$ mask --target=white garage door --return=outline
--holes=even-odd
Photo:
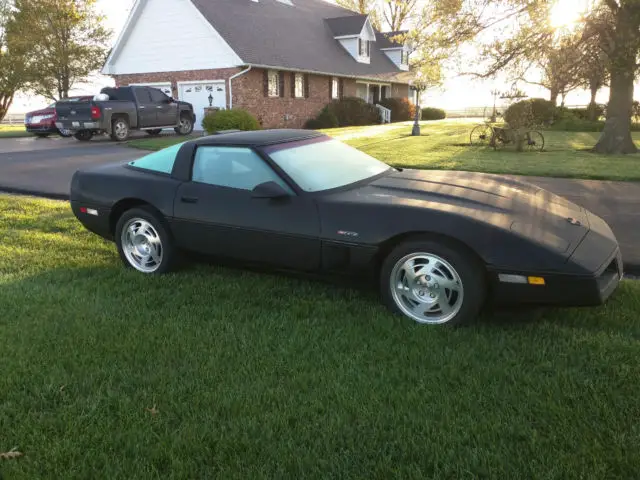
[[[180,100],[190,103],[193,105],[197,119],[195,129],[202,130],[201,122],[205,114],[205,108],[211,107],[226,108],[226,93],[224,80],[219,82],[209,82],[182,84],[179,85]]]

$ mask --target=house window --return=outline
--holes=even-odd
[[[333,76],[332,81],[332,87],[331,96],[333,99],[337,99],[340,97],[339,84],[339,79]]]
[[[404,65],[408,65],[408,52],[402,50],[401,55],[401,64]]]
[[[294,94],[295,98],[303,98],[305,95],[304,75],[300,73],[296,73],[294,79],[295,86],[294,87]]]
[[[268,73],[268,89],[267,89],[269,97],[280,97],[280,81],[279,72],[274,70],[269,70]]]
[[[370,55],[370,42],[366,40],[359,38],[358,41],[359,49],[358,47],[360,57],[364,57],[368,58]]]

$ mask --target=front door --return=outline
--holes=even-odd
[[[176,103],[171,101],[171,98],[158,89],[149,88],[152,100],[155,106],[157,116],[156,119],[156,126],[174,126],[178,124],[178,108]]]
[[[201,146],[196,151],[193,167],[192,180],[181,185],[177,192],[174,205],[175,236],[178,244],[185,248],[216,256],[227,257],[249,262],[264,263],[279,267],[307,271],[317,270],[320,266],[320,226],[318,212],[313,200],[295,194],[259,155],[249,148],[210,146]],[[292,195],[279,199],[267,199],[253,198],[252,191],[257,185],[269,181],[277,182]]]

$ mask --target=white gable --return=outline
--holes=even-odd
[[[228,68],[243,65],[241,59],[203,16],[190,0],[137,0],[124,29],[103,69],[103,73],[112,75]]]

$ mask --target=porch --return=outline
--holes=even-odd
[[[391,123],[391,110],[379,104],[382,100],[390,97],[391,93],[391,84],[385,83],[380,83],[365,81],[356,81],[356,96],[377,107],[380,113],[381,123]]]

